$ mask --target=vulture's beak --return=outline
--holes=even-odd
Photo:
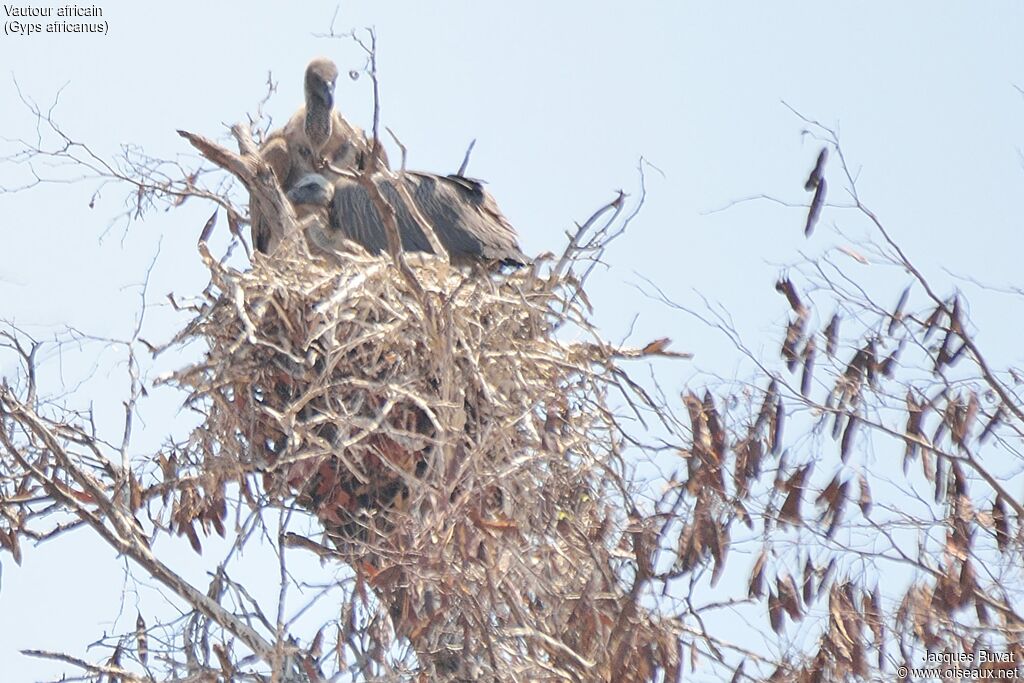
[[[328,108],[332,108],[334,95],[335,85],[334,81],[319,81],[318,85],[319,92],[318,94],[321,100],[326,104]]]

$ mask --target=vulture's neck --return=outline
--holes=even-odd
[[[331,108],[313,97],[308,101],[305,122],[305,131],[315,155],[319,153],[326,144],[331,135]]]

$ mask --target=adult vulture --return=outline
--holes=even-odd
[[[475,264],[521,266],[529,262],[517,243],[516,232],[498,208],[494,199],[478,181],[456,175],[444,176],[421,172],[407,172],[394,179],[377,172],[370,177],[382,195],[395,210],[402,246],[405,251],[434,253],[418,219],[406,204],[395,183],[403,183],[420,215],[426,220],[455,265]],[[328,225],[327,244],[318,244],[321,248],[338,249],[344,239],[352,240],[374,254],[387,249],[387,238],[383,222],[366,188],[357,181],[349,178],[340,178],[332,181],[319,174],[309,174],[301,179],[287,194],[300,214],[323,211]]]

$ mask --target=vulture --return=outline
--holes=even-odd
[[[410,171],[394,179],[377,172],[370,177],[389,204],[395,209],[403,251],[434,253],[420,224],[395,187],[395,183],[403,183],[420,214],[428,223],[455,265],[480,264],[519,267],[530,262],[518,246],[515,230],[500,211],[494,199],[478,181],[458,175],[441,175]],[[307,174],[287,194],[300,216],[320,211],[329,229],[320,239],[312,239],[321,248],[338,250],[343,239],[354,241],[374,255],[387,249],[387,237],[383,223],[367,190],[358,181],[348,178],[330,179],[320,174]]]
[[[455,265],[477,264],[519,266],[530,262],[518,246],[514,230],[480,182],[460,175],[445,176],[421,172],[405,172],[398,178],[375,172],[377,162],[387,169],[387,160],[381,148],[375,151],[362,130],[348,123],[334,107],[334,91],[339,69],[327,58],[316,58],[306,67],[304,84],[305,102],[282,128],[271,133],[259,152],[273,171],[300,219],[314,212],[320,216],[327,231],[309,230],[311,240],[326,250],[338,249],[347,238],[375,254],[387,249],[387,236],[381,219],[366,188],[343,172],[367,172],[390,205],[395,208],[402,246],[405,251],[434,253],[419,221],[402,198],[394,183],[403,183],[420,216],[426,220]],[[253,245],[264,254],[272,251],[281,236],[264,219],[255,202],[250,206]]]
[[[334,94],[338,73],[336,65],[329,60],[322,58],[314,59],[306,68],[304,85],[305,101],[305,116],[303,120],[303,128],[309,147],[310,158],[315,167],[323,166],[324,151],[336,127],[331,125],[334,115]]]
[[[338,171],[353,171],[367,169],[372,161],[373,147],[362,130],[346,121],[334,107],[334,93],[338,70],[335,64],[327,58],[316,58],[309,63],[305,72],[304,84],[305,104],[296,111],[283,128],[270,133],[260,150],[260,155],[272,169],[283,189],[287,192],[301,179],[311,173],[319,173],[330,179],[338,178]],[[250,211],[253,242],[256,249],[264,253],[269,253],[279,238],[265,221],[258,208],[251,204]],[[387,167],[387,158],[380,149],[380,163]]]

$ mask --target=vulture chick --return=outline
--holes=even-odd
[[[310,62],[306,69],[304,81],[305,105],[305,115],[303,127],[314,164],[321,167],[322,153],[332,134],[332,122],[334,111],[334,94],[338,73],[336,65],[327,58],[317,58]]]
[[[516,232],[500,211],[494,199],[478,181],[455,175],[443,176],[420,172],[409,172],[395,181],[376,173],[371,178],[390,205],[395,209],[403,251],[434,253],[422,227],[395,187],[395,183],[403,182],[418,211],[428,223],[455,265],[496,264],[517,267],[530,262],[518,246]],[[332,182],[317,173],[302,178],[288,194],[300,215],[326,210],[328,232],[313,237],[314,243],[321,248],[338,250],[345,239],[354,241],[375,255],[387,249],[386,230],[369,194],[356,180],[341,177]]]
[[[346,121],[334,107],[334,91],[338,71],[333,62],[325,58],[317,58],[310,62],[305,72],[305,103],[291,118],[281,132],[289,150],[291,162],[288,175],[283,181],[287,190],[309,173],[320,173],[331,179],[338,175],[332,169],[339,171],[362,170],[368,168],[371,161],[372,145],[362,130]]]
[[[271,168],[285,192],[290,191],[305,175],[319,173],[331,179],[338,177],[337,171],[352,171],[366,169],[372,159],[372,146],[361,129],[348,123],[334,107],[334,92],[338,71],[336,65],[330,59],[318,58],[311,61],[306,69],[304,82],[305,104],[296,111],[283,128],[270,133],[260,150],[260,155]],[[253,244],[262,253],[270,253],[280,238],[266,222],[257,207],[250,205]],[[381,162],[386,168],[387,160],[381,148]]]

